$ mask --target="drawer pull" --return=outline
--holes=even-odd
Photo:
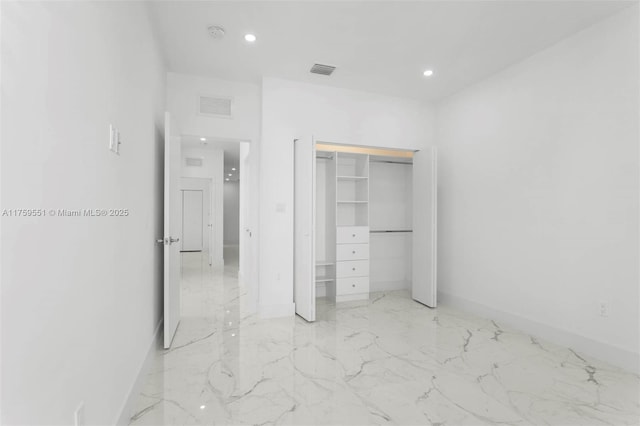
[[[352,237],[356,237],[356,234],[352,234]]]
[[[352,254],[355,254],[357,252],[354,250],[353,249]]]
[[[351,286],[355,288],[355,284],[351,284],[353,285]]]
[[[355,267],[351,269],[354,271],[357,269]]]

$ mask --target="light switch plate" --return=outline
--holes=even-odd
[[[111,123],[109,129],[110,130],[109,145],[109,150],[116,154],[120,155],[120,150],[119,146],[121,142],[120,139],[120,133],[118,129],[114,126]]]
[[[115,133],[114,146],[114,151],[117,155],[118,154],[120,153],[120,149],[119,147],[121,142],[120,139],[120,134],[119,130],[116,129]]]
[[[115,127],[111,124],[110,123],[109,130],[109,150],[115,152],[115,145],[114,147],[115,141],[115,135],[116,131]]]

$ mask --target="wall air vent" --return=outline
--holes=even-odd
[[[196,167],[202,167],[203,163],[203,159],[201,158],[191,158],[187,157],[186,160],[186,164],[187,166]]]
[[[336,67],[328,65],[318,64],[314,64],[311,68],[310,72],[316,74],[324,75],[329,76],[335,71]]]
[[[218,117],[223,118],[232,118],[232,99],[230,98],[210,96],[199,96],[199,113],[205,115]]]

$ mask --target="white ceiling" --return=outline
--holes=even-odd
[[[383,1],[367,2],[325,1],[271,2],[163,1],[152,4],[152,15],[157,24],[170,71],[259,83],[262,76],[271,76],[434,101],[451,94],[537,52],[631,4],[627,1],[511,1],[419,1],[409,2]],[[315,62],[337,66],[337,71],[330,77],[309,74],[310,66]],[[213,24],[226,28],[226,37],[219,42],[209,37],[207,27]],[[259,38],[251,45],[244,41],[243,36],[250,31]],[[436,73],[428,80],[421,73],[431,67]]]

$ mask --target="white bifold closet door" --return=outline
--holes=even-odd
[[[295,139],[294,144],[294,301],[296,314],[308,321],[315,321],[316,315],[315,255],[315,214],[316,187],[315,183],[316,175],[315,145],[312,137]]]
[[[437,306],[437,276],[436,272],[437,258],[437,235],[436,231],[437,219],[437,154],[436,147],[415,152],[413,159],[413,257],[412,299],[432,308]]]

